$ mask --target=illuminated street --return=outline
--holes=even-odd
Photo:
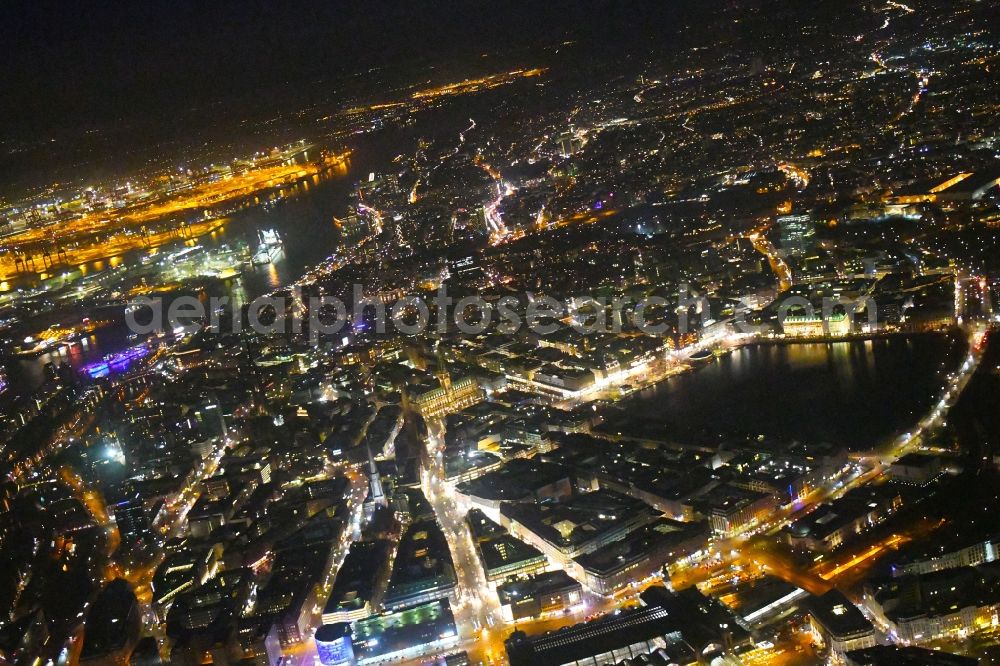
[[[1000,546],[993,514],[1000,499],[1000,159],[997,0],[820,3],[679,0],[608,6],[590,3],[253,3],[134,3],[68,7],[16,2],[6,8],[0,167],[0,661],[15,666],[567,666],[754,665],[972,666],[1000,660]]]

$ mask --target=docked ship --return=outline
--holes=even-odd
[[[253,255],[252,260],[253,264],[258,265],[269,264],[276,258],[283,248],[283,243],[276,231],[272,229],[268,229],[260,232],[258,245]]]
[[[79,324],[68,326],[63,326],[55,324],[33,335],[26,336],[21,344],[15,346],[14,352],[17,356],[26,357],[34,357],[57,350],[75,343],[79,338],[87,336],[100,327],[109,323],[103,321],[93,322],[88,318],[84,318]]]
[[[85,370],[90,377],[95,379],[106,377],[114,372],[121,372],[125,370],[134,362],[150,355],[151,351],[146,345],[139,345],[134,347],[129,348],[117,353],[107,355],[101,360],[86,366]]]
[[[690,355],[689,360],[696,363],[700,363],[709,361],[715,358],[714,352],[710,349],[704,349]]]

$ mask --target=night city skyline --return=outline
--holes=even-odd
[[[0,106],[0,666],[337,666],[974,665],[1000,657],[1000,345],[1000,97],[996,0],[715,0],[696,2],[210,3],[186,1],[97,5],[14,1],[5,8]]]

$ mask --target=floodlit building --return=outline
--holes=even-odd
[[[809,627],[815,638],[830,650],[832,654],[842,659],[844,654],[849,651],[875,646],[878,641],[874,625],[839,591],[833,590],[821,596],[811,596],[805,604],[809,614]]]
[[[815,226],[809,214],[799,214],[797,215],[786,215],[777,217],[776,221],[780,229],[780,241],[782,249],[788,253],[797,256],[805,254],[813,248],[815,233]]]
[[[343,622],[331,624],[325,624],[319,627],[315,636],[316,647],[320,662],[324,666],[353,666],[357,663],[355,658],[350,624]]]
[[[376,601],[378,582],[386,567],[391,545],[385,540],[359,541],[352,544],[349,551],[337,573],[333,588],[323,610],[322,618],[324,623],[331,624],[356,621],[371,615]]]
[[[641,594],[642,606],[607,615],[595,620],[545,634],[528,636],[518,630],[505,643],[511,666],[592,666],[596,664],[616,664],[635,659],[659,658],[666,663],[694,664],[725,656],[735,648],[749,642],[749,634],[738,626],[732,614],[719,603],[705,597],[693,587],[676,594],[662,587],[651,587]]]
[[[838,547],[855,536],[884,521],[901,507],[903,503],[901,495],[893,485],[885,485],[874,489],[859,488],[828,504],[823,505],[790,525],[785,532],[791,545],[817,551],[828,551]]]
[[[454,617],[448,601],[441,599],[430,602],[374,616],[354,622],[352,626],[352,636],[353,650],[359,666],[370,664],[415,657],[425,651],[446,649],[457,644],[459,639]]]
[[[440,527],[434,519],[423,519],[411,524],[401,539],[389,583],[383,598],[383,606],[390,610],[398,610],[419,604],[449,598],[453,595],[456,585],[456,577],[448,544]]]
[[[851,651],[846,654],[846,666],[975,666],[980,663],[978,659],[935,650],[911,646],[904,647],[893,645],[884,645]]]
[[[826,318],[818,314],[808,315],[791,315],[785,316],[781,323],[784,334],[788,337],[806,338],[817,337],[842,337],[848,335],[851,331],[851,320],[844,313],[833,313]]]
[[[502,615],[507,622],[515,622],[522,619],[541,616],[548,613],[555,613],[569,609],[581,601],[583,592],[581,584],[568,576],[565,572],[559,570],[550,572],[541,573],[517,579],[510,579],[497,587]]]
[[[980,566],[951,569],[920,575],[869,582],[865,588],[864,602],[869,611],[899,639],[908,643],[918,643],[941,639],[963,638],[978,629],[1000,625],[1000,565],[992,563]]]

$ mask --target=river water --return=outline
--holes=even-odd
[[[963,350],[962,342],[944,336],[928,335],[850,343],[767,345],[747,346],[690,373],[673,378],[626,400],[618,418],[626,428],[715,438],[736,432],[839,442],[862,448],[914,423],[940,390],[944,374],[956,367]],[[248,299],[290,282],[337,250],[339,241],[331,218],[345,214],[354,185],[370,173],[389,170],[396,155],[412,150],[417,138],[432,135],[447,141],[467,127],[474,108],[434,112],[432,121],[357,137],[351,144],[352,154],[346,170],[318,180],[301,183],[274,205],[248,208],[234,213],[221,229],[197,241],[206,246],[254,241],[260,229],[275,228],[284,240],[284,252],[272,263],[245,274],[238,285]],[[7,362],[11,385],[21,391],[41,382],[45,363],[66,360],[77,368],[134,343],[122,327],[105,329],[60,353]]]
[[[361,173],[376,169],[375,164],[387,165],[392,156],[375,144],[360,156],[356,150],[344,171],[328,173],[325,177],[301,182],[283,189],[283,196],[268,204],[245,208],[229,215],[220,228],[191,242],[209,249],[225,245],[248,244],[255,247],[260,229],[276,229],[285,246],[272,263],[255,267],[243,273],[239,280],[226,283],[244,299],[251,299],[293,280],[337,250],[339,239],[332,221],[334,216],[343,216],[350,202],[350,193]],[[128,332],[122,324],[99,330],[75,344],[37,357],[7,360],[7,370],[12,388],[24,392],[42,383],[46,363],[68,362],[77,369],[136,343],[128,338]],[[106,267],[139,260],[139,252],[82,267],[88,271],[102,270]],[[171,251],[166,246],[161,252]]]

